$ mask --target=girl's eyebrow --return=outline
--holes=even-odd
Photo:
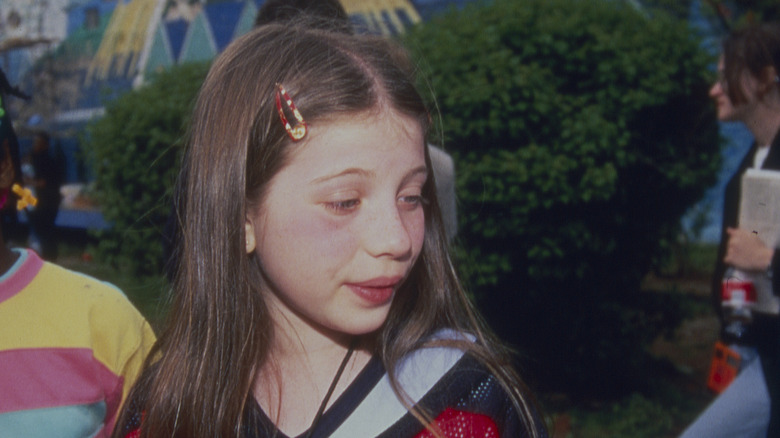
[[[424,164],[420,166],[413,169],[409,172],[407,174],[404,178],[404,181],[407,181],[412,178],[418,175],[422,175],[426,177],[427,178],[428,173],[428,169]]]
[[[310,181],[310,184],[320,184],[341,177],[354,175],[366,178],[373,178],[376,174],[372,171],[360,168],[349,168],[340,172],[333,174],[315,178]],[[419,174],[422,174],[427,176],[428,170],[424,164],[415,168],[408,172],[404,179],[407,180]]]
[[[316,178],[310,181],[311,184],[319,184],[334,179],[346,176],[355,175],[370,178],[374,177],[375,173],[371,171],[360,168],[349,168],[337,173]]]

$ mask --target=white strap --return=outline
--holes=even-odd
[[[407,409],[400,401],[390,385],[389,377],[386,373],[380,381],[357,408],[330,437],[337,438],[371,437],[379,435],[407,413]],[[404,359],[399,366],[397,375],[400,385],[409,397],[413,404],[418,402],[455,364],[465,354],[461,349],[437,347],[417,350]],[[470,337],[466,338],[454,331],[448,330],[439,333],[436,338],[474,340]]]

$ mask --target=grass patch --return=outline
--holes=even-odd
[[[681,277],[694,278],[709,277],[712,273],[717,255],[718,245],[714,243],[707,243],[686,242],[673,245],[670,249],[668,256],[657,270],[658,275],[664,277]]]
[[[610,404],[601,409],[595,411],[576,407],[572,412],[572,423],[576,431],[573,436],[584,438],[617,437],[652,438],[677,436],[682,430],[683,425],[691,421],[701,409],[699,405],[690,400],[684,398],[679,391],[674,391],[659,399],[649,398],[641,394],[635,393],[622,400]]]
[[[551,438],[594,438],[611,437],[656,438],[677,437],[696,417],[704,409],[711,398],[705,394],[691,394],[668,382],[660,380],[651,394],[644,394],[636,392],[620,399],[611,401],[577,401],[561,404],[560,400],[553,403],[556,407],[547,417]],[[545,408],[549,406],[543,395],[542,404]]]
[[[555,438],[638,437],[658,438],[677,437],[704,410],[715,396],[705,389],[701,368],[708,369],[709,354],[702,356],[707,364],[700,364],[691,348],[705,348],[708,354],[711,345],[700,347],[701,342],[690,337],[697,336],[691,328],[683,333],[677,331],[681,322],[705,321],[714,317],[710,294],[710,282],[718,247],[713,244],[689,243],[673,249],[671,256],[660,269],[649,274],[643,283],[638,304],[648,319],[655,321],[654,314],[667,315],[667,319],[656,323],[668,324],[668,332],[661,335],[666,339],[665,345],[671,355],[660,357],[653,363],[648,363],[641,378],[648,383],[642,392],[635,392],[619,399],[583,400],[575,394],[557,395],[551,400],[549,394],[540,394],[542,405],[548,414],[551,436]]]

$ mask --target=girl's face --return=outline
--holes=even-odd
[[[735,105],[728,96],[728,85],[724,76],[724,60],[722,55],[718,63],[717,69],[719,79],[714,83],[709,92],[710,97],[715,101],[718,119],[722,121],[737,121],[746,122],[751,117],[752,111],[759,100],[759,81],[750,74],[744,71],[740,78],[740,83],[735,85],[741,87],[747,101]]]
[[[270,181],[263,204],[247,214],[247,251],[255,250],[270,285],[266,300],[276,325],[287,324],[300,335],[302,330],[312,329],[327,333],[357,335],[371,332],[379,328],[385,320],[395,293],[409,273],[421,250],[424,234],[424,214],[421,193],[428,174],[424,153],[424,137],[421,126],[412,119],[391,111],[384,111],[378,114],[364,114],[340,118],[309,127],[309,133],[300,144],[293,145],[287,165]]]

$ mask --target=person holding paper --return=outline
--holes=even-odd
[[[763,288],[766,295],[753,310],[753,321],[750,327],[759,359],[747,364],[732,383],[684,433],[683,437],[706,436],[711,437],[740,436],[773,437],[780,436],[780,389],[777,381],[780,376],[780,329],[777,304],[780,279],[780,256],[774,247],[778,237],[740,224],[740,213],[744,216],[746,208],[743,202],[746,187],[742,178],[751,169],[780,171],[780,52],[780,23],[765,23],[736,30],[724,39],[718,66],[718,78],[709,92],[715,103],[719,120],[744,123],[754,136],[754,142],[735,174],[728,183],[725,192],[722,233],[712,284],[713,298],[722,321],[721,302],[721,286],[727,269],[733,268],[768,286]]]

